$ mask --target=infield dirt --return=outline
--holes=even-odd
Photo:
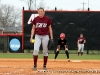
[[[100,75],[100,60],[80,60],[82,61],[78,60],[72,60],[69,62],[66,61],[68,60],[57,60],[55,63],[53,60],[49,59],[48,62],[47,67],[47,71],[45,71],[42,69],[43,65],[43,60],[39,59],[38,62],[38,69],[39,70],[35,71],[32,70],[33,66],[33,60],[31,59],[0,59],[0,75]]]

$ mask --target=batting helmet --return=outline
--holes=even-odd
[[[60,38],[65,38],[65,34],[63,33],[61,33],[60,36]]]

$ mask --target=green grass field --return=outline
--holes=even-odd
[[[0,53],[0,59],[3,58],[14,58],[17,59],[15,58],[22,59],[32,59],[32,53]],[[77,54],[70,54],[70,59],[73,60],[100,60],[100,55],[96,54],[93,54],[89,55],[85,54],[82,56],[77,56]],[[58,59],[66,59],[66,55],[64,54],[59,54],[57,58]],[[54,58],[54,54],[49,54],[49,59],[53,59]],[[42,59],[43,58],[43,54],[39,54],[39,59]]]

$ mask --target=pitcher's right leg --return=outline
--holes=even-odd
[[[41,37],[40,39],[39,35],[35,35],[35,41],[34,46],[33,57],[34,65],[33,70],[37,70],[37,66],[38,54],[41,43]]]
[[[81,48],[81,44],[79,44],[78,47],[78,56],[79,56]]]

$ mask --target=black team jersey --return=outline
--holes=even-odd
[[[67,40],[65,39],[61,40],[63,39],[58,39],[58,45],[66,45],[67,44]]]

